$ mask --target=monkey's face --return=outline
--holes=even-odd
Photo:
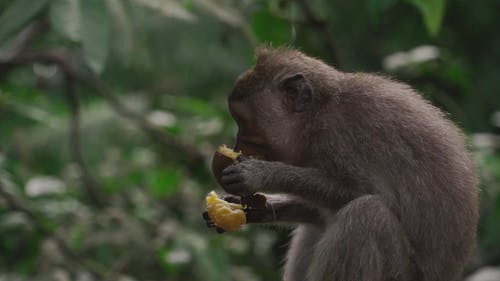
[[[268,133],[269,125],[264,119],[263,121],[259,112],[263,108],[256,108],[254,104],[249,100],[240,100],[238,101],[229,101],[228,105],[230,112],[237,124],[238,130],[236,138],[235,149],[237,151],[242,151],[244,155],[250,155],[258,158],[267,159],[271,158],[271,143],[269,139],[269,131]]]
[[[228,102],[229,109],[238,126],[235,150],[240,150],[245,154],[273,161],[292,162],[297,156],[296,141],[299,137],[301,124],[305,114],[312,109],[312,89],[304,76],[298,73],[286,75],[271,79],[267,79],[250,72],[241,77],[237,82]]]

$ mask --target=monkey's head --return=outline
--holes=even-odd
[[[316,59],[307,56],[296,50],[285,48],[272,49],[258,48],[256,52],[256,62],[254,66],[242,74],[238,78],[228,99],[229,110],[238,127],[234,150],[241,151],[245,155],[270,161],[278,161],[298,166],[307,166],[314,160],[316,154],[311,151],[317,143],[310,141],[322,138],[315,136],[328,127],[327,121],[323,118],[317,118],[329,110],[330,101],[335,99],[338,82],[343,77],[342,73]],[[233,162],[219,157],[215,153],[212,165],[213,172],[217,179],[222,174],[222,170]]]
[[[341,74],[330,67],[295,50],[282,48],[275,50],[258,48],[256,52],[256,64],[238,78],[228,100],[229,109],[238,126],[235,150],[240,150],[247,155],[259,156],[267,160],[275,160],[292,163],[298,160],[304,161],[304,141],[302,141],[308,131],[311,122],[316,122],[314,117],[332,97],[331,93],[323,90],[319,81],[324,80],[324,76],[327,72],[330,77],[335,77]]]

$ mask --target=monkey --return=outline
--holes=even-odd
[[[408,85],[379,75],[343,72],[319,60],[290,47],[271,48],[261,47],[256,50],[255,65],[239,76],[228,98],[229,111],[238,127],[234,149],[246,155],[260,155],[254,158],[243,157],[236,163],[221,168],[220,184],[230,195],[228,201],[259,192],[268,197],[266,208],[249,210],[247,218],[248,223],[288,223],[296,225],[283,269],[283,280],[288,281],[389,281],[458,281],[474,248],[478,218],[478,182],[474,166],[462,132],[441,110],[434,106]]]

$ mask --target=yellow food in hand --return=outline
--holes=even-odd
[[[209,218],[215,225],[227,231],[238,230],[242,225],[246,223],[246,216],[243,209],[243,205],[228,202],[219,198],[215,192],[211,191],[206,197],[206,206]]]
[[[227,157],[233,159],[231,160],[236,161],[237,157],[242,154],[241,152],[237,152],[223,144],[224,145],[219,146],[218,150],[217,151]]]

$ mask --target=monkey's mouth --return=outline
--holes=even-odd
[[[265,160],[267,154],[267,147],[264,140],[262,138],[253,136],[238,136],[234,150],[237,151],[241,151],[244,155],[251,156],[255,158]]]

